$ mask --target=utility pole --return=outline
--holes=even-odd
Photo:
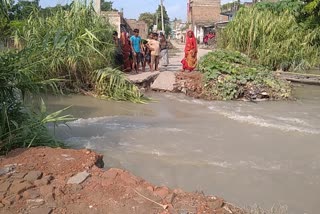
[[[165,28],[164,27],[164,17],[163,4],[163,0],[159,0],[161,1],[161,15],[162,27],[162,31],[163,33]]]

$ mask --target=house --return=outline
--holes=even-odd
[[[121,32],[127,32],[130,34],[132,34],[133,30],[127,22],[125,18],[123,16],[123,12],[115,11],[103,11],[100,13],[102,17],[106,19],[106,20],[110,22],[110,24],[114,26],[115,30],[117,31],[119,36]]]
[[[170,24],[171,30],[172,28],[171,38],[176,39],[182,40],[181,39],[181,37],[184,42],[185,33],[186,35],[187,24],[181,20],[180,19],[176,19],[170,22]]]
[[[143,21],[139,21],[135,19],[125,19],[126,23],[127,23],[133,31],[133,29],[137,29],[139,30],[139,34],[141,37],[142,38],[147,38],[148,34],[148,25]]]
[[[196,37],[199,42],[202,42],[205,34],[209,32],[214,30],[215,23],[228,20],[228,17],[222,14],[221,13],[220,0],[188,0],[188,20],[190,28],[194,31]]]

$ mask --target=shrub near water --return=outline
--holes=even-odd
[[[263,98],[274,99],[276,100],[289,98],[291,94],[291,88],[288,82],[277,77],[273,72],[262,66],[255,64],[247,57],[238,52],[234,52],[225,50],[216,50],[218,51],[211,52],[200,59],[199,66],[199,70],[205,75],[205,87],[204,87],[208,97],[221,100],[228,100],[244,98],[250,99]]]
[[[54,138],[48,131],[46,125],[49,123],[56,123],[74,120],[70,115],[61,116],[62,110],[48,115],[46,112],[45,106],[42,102],[38,110],[33,110],[24,104],[24,98],[30,94],[38,94],[48,88],[55,90],[57,80],[51,79],[45,80],[40,77],[34,69],[38,66],[39,61],[32,62],[28,60],[29,56],[27,52],[22,51],[18,53],[12,53],[0,54],[0,156],[13,149],[21,147],[42,146],[49,146],[53,147],[62,146],[62,143],[54,139]]]
[[[71,90],[75,92],[83,91],[90,91],[95,89],[100,72],[94,72],[102,69],[107,77],[104,82],[108,84],[111,82],[115,83],[121,81],[125,81],[125,76],[121,74],[114,75],[113,69],[104,69],[107,67],[112,67],[114,60],[114,45],[112,35],[114,29],[107,21],[97,15],[92,8],[87,6],[75,0],[70,10],[64,10],[61,8],[50,15],[46,17],[42,17],[36,12],[30,16],[26,26],[19,32],[17,32],[16,43],[24,49],[30,52],[30,57],[40,60],[37,69],[38,73],[43,79],[54,78],[64,79],[65,81],[59,85],[62,90]],[[122,88],[127,93],[126,99],[121,98],[120,100],[129,100],[138,102],[144,99],[134,86]],[[118,100],[119,96],[113,96],[115,91],[107,91],[113,87],[106,88],[105,91],[98,91],[102,96]],[[117,78],[119,81],[110,81]]]
[[[277,13],[269,10],[261,10],[254,7],[252,8],[242,8],[237,14],[233,21],[231,21],[221,33],[219,44],[222,48],[239,51],[246,54],[250,57],[257,60],[261,65],[269,66],[274,70],[279,69],[288,70],[301,69],[305,69],[319,64],[319,48],[314,44],[319,30],[306,29],[298,23],[294,15],[288,12]]]

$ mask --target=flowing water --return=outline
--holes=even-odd
[[[103,101],[88,97],[81,96],[51,97],[46,101],[49,105],[51,110],[57,110],[69,105],[73,105],[70,112],[79,119],[69,124],[70,128],[58,128],[58,135],[74,148],[89,148],[104,154],[106,167],[116,167],[128,169],[136,175],[140,176],[157,185],[167,185],[173,188],[182,188],[189,191],[203,190],[206,194],[222,196],[228,200],[239,205],[251,205],[256,203],[266,208],[278,203],[288,205],[290,213],[319,213],[320,205],[320,88],[312,86],[303,86],[296,89],[295,94],[297,101],[255,103],[249,102],[209,102],[188,98],[180,94],[149,94],[157,101],[144,105],[121,102]]]

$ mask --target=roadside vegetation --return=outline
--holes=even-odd
[[[62,142],[57,141],[47,130],[47,123],[59,124],[73,119],[71,115],[63,115],[63,110],[47,115],[45,105],[42,101],[38,107],[27,106],[25,101],[44,93],[80,93],[91,94],[100,98],[134,102],[140,103],[146,100],[139,91],[137,87],[127,81],[123,73],[114,66],[114,45],[112,36],[113,28],[107,21],[96,15],[92,7],[79,1],[74,1],[71,5],[61,6],[51,9],[40,9],[37,5],[38,1],[33,5],[28,5],[28,11],[24,10],[24,12],[12,19],[11,11],[15,6],[11,1],[1,0],[1,20],[5,20],[3,28],[7,32],[5,39],[11,41],[9,49],[0,50],[0,155],[19,147],[42,146],[62,146]],[[0,38],[3,42],[5,38]]]
[[[318,12],[320,8],[320,1],[312,0],[284,0],[275,2],[262,2],[254,4],[251,8],[243,5],[235,5],[240,7],[233,20],[223,29],[219,32],[218,39],[218,45],[219,49],[204,56],[200,61],[198,66],[199,70],[203,75],[201,79],[202,83],[202,87],[195,87],[190,91],[199,91],[195,94],[199,94],[207,99],[230,100],[235,100],[244,98],[249,100],[262,99],[276,100],[287,99],[291,98],[291,87],[289,83],[278,76],[273,72],[277,70],[290,71],[300,71],[319,66],[320,62],[320,15]],[[234,4],[228,4],[221,7],[227,9]]]
[[[313,13],[311,7],[318,3],[305,2],[298,0],[285,0],[274,3],[266,2],[257,3],[253,7],[245,8],[241,8],[237,13],[235,17],[220,34],[219,47],[244,53],[262,65],[267,66],[275,70],[279,69],[286,70],[304,70],[319,65],[319,45],[320,31],[318,19],[319,14]]]
[[[206,96],[212,99],[225,100],[243,99],[242,98],[251,100],[260,99],[266,99],[277,100],[290,98],[291,94],[291,88],[288,82],[279,78],[266,67],[257,64],[248,57],[238,52],[223,50],[216,50],[218,51],[211,52],[202,58],[199,63],[199,71],[204,74],[204,89]]]

